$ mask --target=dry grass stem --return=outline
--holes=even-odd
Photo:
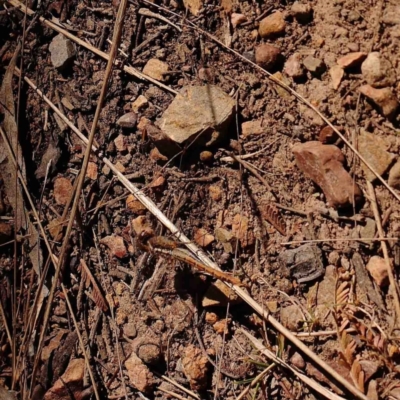
[[[344,398],[333,393],[298,370],[292,367],[288,364],[278,357],[264,346],[261,342],[245,330],[241,329],[240,328],[240,332],[244,334],[259,351],[276,364],[286,369],[288,369],[300,380],[308,386],[317,392],[325,398],[331,400],[345,400]],[[364,398],[367,400],[367,397]]]
[[[90,363],[89,357],[85,348],[85,345],[82,338],[77,321],[75,316],[74,311],[69,300],[68,293],[64,285],[61,284],[62,291],[63,291],[68,308],[74,324],[75,330],[78,336],[79,342],[85,361],[88,371],[92,384],[96,399],[100,400],[100,398],[96,383],[94,377],[92,369]]]
[[[394,301],[395,305],[396,317],[397,323],[400,323],[400,310],[399,289],[395,279],[389,256],[388,248],[386,242],[382,240],[381,244],[382,250],[386,264],[390,285],[391,291]],[[379,239],[383,239],[384,235],[377,200],[374,188],[371,182],[367,181],[368,193],[370,198],[369,198],[374,215],[379,235]]]

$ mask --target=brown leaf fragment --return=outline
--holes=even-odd
[[[280,214],[278,209],[272,204],[268,204],[260,208],[260,210],[262,217],[263,218],[273,225],[281,234],[285,236],[286,234],[286,229],[285,222],[281,215]]]
[[[87,288],[91,283],[93,291],[92,295],[95,302],[98,307],[105,312],[108,310],[107,302],[103,296],[101,291],[96,281],[86,263],[82,258],[79,266],[79,272],[81,272],[82,278],[85,282]]]
[[[25,211],[22,188],[17,178],[17,171],[13,160],[8,151],[8,147],[0,135],[0,167],[1,175],[4,184],[5,192],[14,212],[15,226],[17,233],[21,228],[25,230],[29,237],[28,241],[30,248],[29,257],[35,272],[39,273],[42,263],[42,253],[39,244],[39,236],[35,227],[30,223]],[[26,170],[21,147],[18,143],[18,131],[15,116],[14,95],[13,97],[12,83],[13,75],[21,45],[18,44],[13,56],[7,69],[0,89],[0,105],[4,113],[4,118],[2,126],[4,130],[9,144],[16,158],[22,178],[26,181]],[[44,287],[42,295],[46,296],[47,288]]]
[[[15,155],[23,177],[25,178],[25,165],[23,160],[21,147],[18,143],[18,132],[15,117],[15,112],[14,99],[12,87],[12,82],[13,74],[19,52],[21,46],[18,45],[7,69],[0,90],[0,104],[4,111],[4,115],[3,128],[6,134],[8,141]],[[7,147],[0,135],[0,168],[7,197],[14,210],[14,217],[16,221],[16,228],[17,232],[22,226],[25,230],[27,226],[27,219],[24,211],[23,198],[21,187],[18,185],[16,191],[15,183],[17,180],[17,172],[14,164],[8,152]]]
[[[356,275],[356,283],[357,281],[356,289],[362,292],[373,302],[382,310],[386,310],[385,309],[384,303],[380,292],[375,289],[373,284],[368,274],[364,262],[359,252],[353,253],[352,260],[351,259]]]
[[[363,393],[365,393],[365,384],[364,386],[365,380],[365,374],[361,367],[360,363],[356,360],[355,360],[352,365],[350,373],[353,381],[356,387]]]

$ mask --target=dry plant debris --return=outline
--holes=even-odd
[[[399,339],[400,317],[398,270],[400,263],[399,225],[400,149],[400,10],[395,1],[306,0],[299,2],[189,0],[154,2],[139,0],[87,4],[79,0],[42,1],[27,8],[18,0],[4,0],[0,6],[0,396],[38,399],[103,398],[242,398],[313,399],[316,392],[324,398],[400,399]]]

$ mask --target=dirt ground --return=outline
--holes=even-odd
[[[129,0],[124,15],[120,45],[103,102],[101,94],[107,72],[107,55],[112,51],[117,14],[124,1],[100,2],[73,0],[27,1],[28,17],[18,0],[0,2],[0,113],[2,132],[0,150],[0,398],[38,399],[208,399],[317,399],[321,398],[400,399],[400,310],[398,276],[400,261],[400,113],[400,7],[397,0],[325,0],[289,2],[222,0]],[[86,149],[82,136],[89,137],[94,124],[94,146],[78,193]],[[186,249],[179,235],[164,223],[167,219],[190,240]],[[68,227],[76,192],[79,200],[70,233]],[[21,169],[18,181],[12,154],[16,154]],[[102,102],[98,124],[94,114]]]

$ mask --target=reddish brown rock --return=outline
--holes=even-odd
[[[156,59],[150,59],[146,64],[143,69],[143,73],[154,79],[161,81],[166,81],[168,77],[167,73],[169,70],[168,64],[160,60]]]
[[[131,129],[135,127],[137,122],[137,114],[133,112],[128,112],[130,113],[125,114],[118,119],[117,124],[119,126],[122,128],[129,129]]]
[[[331,77],[332,81],[331,81],[333,89],[337,90],[339,87],[344,75],[344,71],[343,68],[338,65],[334,65],[331,69],[330,67],[329,73]]]
[[[154,232],[150,224],[145,216],[140,216],[134,219],[133,219],[131,224],[132,228],[135,233],[137,237],[146,237],[148,238],[154,235]]]
[[[369,272],[374,280],[380,287],[387,286],[389,283],[386,262],[382,257],[376,256],[372,256],[367,265],[366,268]]]
[[[270,70],[274,68],[280,61],[282,57],[281,54],[280,49],[272,45],[266,43],[257,46],[255,50],[255,57],[256,63],[265,69]]]
[[[54,185],[54,196],[55,200],[58,205],[64,205],[68,202],[69,198],[72,194],[72,185],[69,179],[62,177],[60,177],[55,180]]]
[[[259,33],[262,38],[268,38],[277,36],[284,33],[286,24],[283,15],[280,11],[278,11],[270,15],[260,21],[259,29]]]
[[[354,200],[356,204],[360,203],[362,199],[362,193],[358,186],[354,184],[351,176],[344,168],[345,157],[338,147],[331,145],[325,145],[317,141],[311,141],[309,142],[295,145],[292,150],[298,166],[308,178],[312,179],[323,191],[329,205],[335,208],[342,208],[352,206]]]
[[[83,382],[85,367],[85,363],[84,359],[72,359],[69,364],[66,371],[64,373],[55,383],[52,388],[48,390],[44,397],[44,400],[67,400],[72,398],[79,399],[83,398]]]
[[[247,21],[247,17],[243,14],[236,13],[232,13],[231,16],[231,23],[233,28],[235,28],[241,24],[245,23]]]
[[[301,77],[304,75],[304,71],[299,53],[295,53],[289,57],[285,63],[284,68],[284,72],[289,76],[296,79]]]
[[[182,359],[182,364],[184,372],[190,384],[192,390],[201,390],[206,386],[207,380],[208,364],[208,360],[201,350],[193,345],[189,345],[184,352],[184,356]]]
[[[97,164],[93,162],[89,162],[88,165],[87,169],[86,174],[87,177],[93,180],[96,180],[98,176],[98,169]]]
[[[130,383],[138,390],[145,393],[149,392],[155,384],[155,380],[153,374],[149,369],[137,355],[133,351],[129,358],[125,361],[125,365],[128,375]]]
[[[388,88],[376,89],[369,85],[364,85],[359,88],[359,90],[362,94],[374,102],[379,108],[381,113],[386,117],[390,119],[394,117],[398,109],[399,105],[398,101],[392,90]]]
[[[215,323],[214,323],[213,327],[216,333],[220,334],[221,336],[223,335],[227,335],[230,333],[229,330],[229,324],[231,323],[231,319],[229,318],[225,319],[223,319],[218,321]]]
[[[120,134],[114,140],[115,145],[116,149],[120,152],[125,152],[127,149],[127,140],[125,136],[125,135]]]
[[[337,64],[343,69],[356,67],[357,66],[361,64],[367,56],[367,53],[363,52],[354,52],[346,55],[342,57],[337,60]]]
[[[319,137],[319,141],[324,144],[333,144],[337,141],[338,137],[337,133],[329,126],[325,126],[320,132]]]
[[[264,125],[262,120],[257,120],[253,121],[247,121],[241,124],[242,132],[242,136],[245,138],[251,135],[258,135],[263,133],[266,132],[267,128],[265,124]]]
[[[398,190],[400,190],[400,160],[398,160],[390,170],[389,174],[388,183],[389,185]]]
[[[150,188],[155,191],[159,191],[163,190],[166,184],[166,180],[163,176],[159,176],[153,180],[149,185]]]
[[[105,245],[106,246],[110,249],[112,255],[118,257],[118,258],[122,258],[126,257],[128,253],[126,248],[122,237],[118,236],[111,235],[105,237],[100,240],[100,243]]]
[[[126,202],[126,206],[135,214],[140,215],[145,214],[145,213],[147,210],[147,208],[138,200],[136,198],[133,194],[131,194],[127,197]]]
[[[219,320],[219,319],[216,313],[212,312],[206,312],[205,316],[205,320],[208,324],[213,325]]]

